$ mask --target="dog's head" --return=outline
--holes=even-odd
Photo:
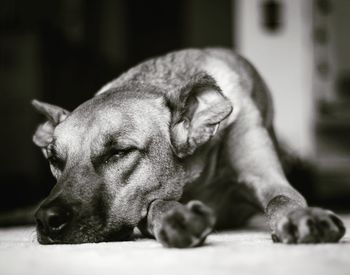
[[[92,242],[127,239],[132,231],[147,214],[150,203],[156,199],[175,200],[180,199],[186,178],[185,159],[194,153],[197,148],[209,140],[220,122],[230,114],[232,106],[216,86],[203,84],[186,87],[190,92],[181,92],[181,96],[168,96],[155,92],[154,87],[143,87],[144,93],[130,87],[107,91],[84,103],[71,113],[59,107],[33,100],[34,107],[47,117],[47,121],[39,126],[33,137],[34,143],[41,148],[50,165],[52,173],[58,182],[36,213],[38,240],[42,243],[71,243]]]

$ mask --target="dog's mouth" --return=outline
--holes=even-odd
[[[52,238],[48,236],[47,236],[37,233],[37,239],[40,244],[58,244],[62,242],[59,242],[59,241]]]
[[[44,234],[39,230],[37,230],[37,239],[40,244],[46,244],[44,245],[53,244],[73,244],[90,243],[109,242],[113,242],[128,241],[132,239],[133,231],[133,227],[129,226],[122,226],[119,230],[110,232],[106,234],[101,234],[89,232],[83,233],[85,232],[72,233],[70,236],[68,233],[63,236],[57,235],[52,235],[52,236]]]
[[[113,232],[107,235],[106,239],[104,241],[108,242],[123,241],[127,241],[132,239],[133,231],[133,227],[129,226],[121,226],[123,227],[119,230],[115,232]]]

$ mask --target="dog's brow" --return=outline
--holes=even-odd
[[[106,136],[104,140],[103,145],[104,148],[108,148],[113,147],[117,145],[123,147],[128,145],[132,145],[138,147],[142,147],[142,143],[129,136],[124,133],[123,136],[121,133],[117,133],[115,134],[111,134]]]
[[[116,144],[118,140],[119,136],[120,138],[120,133],[116,132],[114,133],[110,133],[106,135],[105,135],[100,139],[98,140],[97,144],[99,145],[98,147],[104,148],[108,148]]]
[[[100,154],[102,153],[99,151],[104,151],[116,146],[125,147],[129,145],[131,145],[137,147],[142,147],[142,143],[136,140],[124,132],[113,132],[115,133],[110,133],[102,136],[97,139],[93,142],[93,148],[92,146],[93,155]]]
[[[113,133],[115,134],[109,134],[104,137],[103,146],[104,147],[109,147],[113,146],[116,142],[118,138],[121,135],[117,133]]]

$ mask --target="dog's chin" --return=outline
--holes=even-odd
[[[78,232],[75,234],[70,235],[65,233],[65,236],[47,236],[37,231],[37,239],[40,244],[48,245],[49,244],[73,244],[92,243],[107,242],[111,242],[128,241],[132,239],[133,231],[133,227],[122,227],[120,230],[102,234],[99,234],[95,232]]]

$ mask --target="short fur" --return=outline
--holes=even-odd
[[[327,242],[336,242],[345,234],[345,229],[340,219],[328,210],[307,207],[305,200],[289,183],[285,176],[276,150],[278,145],[273,132],[273,110],[271,96],[264,82],[254,68],[243,58],[227,49],[186,49],[148,60],[131,69],[103,87],[95,96],[70,113],[59,107],[35,101],[33,105],[49,119],[37,129],[33,139],[50,161],[52,171],[57,179],[57,184],[36,214],[38,239],[42,243],[75,243],[126,239],[136,226],[146,235],[154,237],[166,247],[190,247],[200,245],[213,228],[230,228],[242,225],[252,215],[260,211],[265,212],[275,241],[288,243]],[[52,216],[48,215],[53,208],[63,213],[64,221],[53,223]]]

